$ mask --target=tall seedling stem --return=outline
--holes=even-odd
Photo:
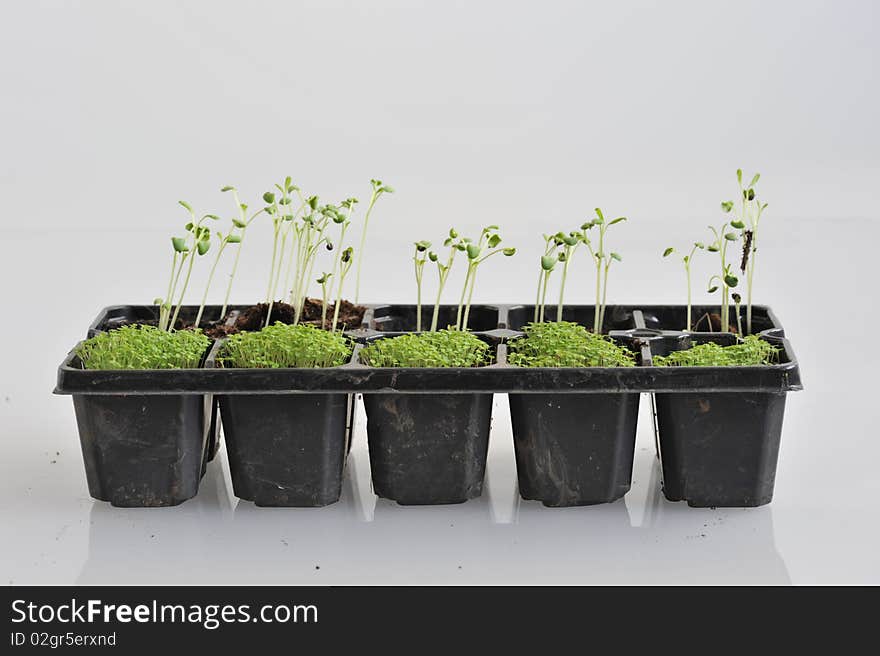
[[[466,238],[462,241],[466,244],[465,249],[468,260],[468,266],[456,317],[456,330],[467,330],[468,323],[477,270],[480,264],[493,255],[501,252],[506,256],[512,256],[516,253],[516,248],[496,248],[502,240],[497,231],[499,226],[492,225],[482,229],[479,239],[476,243]]]
[[[373,207],[380,196],[385,193],[393,193],[394,189],[388,185],[383,184],[382,180],[371,179],[372,193],[366,212],[361,235],[356,276],[355,304],[359,303],[359,294],[361,275],[361,268],[365,255],[365,244],[369,221]]]
[[[595,294],[596,298],[593,332],[599,335],[603,329],[605,316],[609,270],[613,261],[622,261],[622,256],[615,252],[606,252],[605,245],[607,229],[611,226],[627,220],[626,217],[619,217],[607,222],[600,208],[595,208],[596,218],[582,225],[583,235],[582,239],[590,252],[596,266]],[[595,249],[587,234],[592,227],[598,227],[599,232],[597,245]]]
[[[343,284],[346,276],[350,270],[353,263],[353,247],[347,247],[342,253],[340,260],[340,265],[337,292],[337,298],[334,310],[333,320],[331,329],[332,333],[336,331],[342,298]]]
[[[752,178],[748,185],[744,186],[742,170],[738,169],[736,173],[740,194],[740,203],[739,212],[735,212],[736,204],[732,201],[726,201],[722,203],[722,210],[727,213],[733,211],[735,218],[730,222],[731,226],[739,230],[743,241],[743,252],[740,270],[746,277],[746,334],[752,334],[752,295],[756,258],[758,230],[761,217],[768,204],[760,202],[756,196],[755,187],[761,176],[757,172]]]
[[[447,239],[444,242],[444,246],[449,247],[449,253],[445,263],[441,262],[438,255],[434,252],[429,252],[428,257],[432,262],[436,263],[438,270],[438,289],[434,306],[430,330],[435,333],[438,328],[440,301],[457,252],[466,250],[466,244],[463,239],[459,239],[459,236],[455,228],[450,228]]]
[[[416,321],[416,331],[422,331],[422,284],[424,267],[429,257],[428,253],[431,243],[423,240],[414,243],[415,249],[413,259],[416,284],[417,288]]]
[[[695,242],[689,254],[683,257],[683,262],[686,276],[687,288],[687,303],[686,322],[684,330],[688,332],[693,331],[692,314],[692,285],[691,264],[694,256],[697,250],[703,250],[707,247],[701,242]],[[663,257],[667,257],[676,251],[673,247],[667,247],[663,253]]]
[[[223,320],[226,314],[233,284],[235,278],[247,228],[256,217],[266,211],[263,207],[249,218],[247,218],[247,212],[248,206],[240,201],[237,190],[231,186],[226,186],[221,189],[221,192],[232,191],[234,201],[239,215],[237,219],[233,219],[233,224],[241,231],[239,235],[240,238],[226,290],[223,305],[218,320]]]

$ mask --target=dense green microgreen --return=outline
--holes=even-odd
[[[769,204],[760,202],[756,197],[755,186],[760,178],[760,173],[755,173],[748,185],[743,185],[742,169],[738,169],[736,173],[740,194],[740,203],[738,207],[734,201],[725,201],[720,205],[725,213],[733,213],[734,218],[729,224],[739,231],[743,242],[742,257],[739,271],[746,276],[746,330],[747,334],[752,334],[752,294],[757,251],[757,243],[759,223],[763,213]],[[737,320],[741,322],[737,309]]]
[[[605,219],[603,212],[600,208],[595,208],[596,217],[590,221],[585,223],[581,226],[584,236],[583,240],[595,263],[596,269],[595,292],[596,297],[593,332],[599,334],[602,330],[605,314],[609,271],[613,261],[622,261],[622,257],[619,253],[606,250],[606,234],[609,227],[627,220],[626,217],[618,217],[609,221]],[[598,236],[595,246],[589,237],[589,232],[593,227],[598,228]]]
[[[509,344],[508,362],[512,365],[526,367],[635,367],[635,355],[606,336],[588,330],[577,323],[561,321],[547,323],[533,322],[522,328],[526,336],[511,340]]]
[[[311,368],[339,366],[347,361],[352,351],[351,342],[339,333],[334,333],[306,324],[297,325],[276,323],[259,331],[238,333],[229,337],[223,347],[219,358],[223,366],[235,368]]]
[[[780,349],[754,335],[748,335],[736,344],[727,346],[722,346],[715,343],[707,343],[696,345],[689,349],[673,352],[666,356],[656,356],[653,360],[655,366],[755,366],[776,364],[779,360]]]
[[[375,367],[477,367],[491,364],[491,351],[487,344],[471,333],[450,329],[443,329],[438,331],[408,334],[374,341],[360,351],[360,358],[363,363]]]
[[[424,266],[428,260],[429,254],[428,250],[431,246],[430,242],[422,240],[414,244],[415,250],[413,258],[417,292],[416,317],[416,331],[422,331],[422,283]]]
[[[507,257],[512,256],[516,253],[516,249],[511,247],[498,247],[502,240],[498,232],[498,226],[490,225],[482,229],[479,238],[475,241],[468,238],[462,238],[462,243],[468,262],[468,266],[464,283],[461,294],[456,317],[456,328],[460,330],[467,330],[469,316],[478,267],[485,261],[492,256],[500,253]]]
[[[437,253],[432,251],[428,252],[428,259],[437,265],[438,275],[438,287],[433,312],[432,320],[430,330],[433,332],[438,329],[439,308],[442,295],[456,255],[460,251],[466,251],[466,244],[463,238],[461,238],[455,228],[450,228],[447,238],[443,242],[444,247],[449,247],[449,252],[445,261],[441,260]]]
[[[191,220],[185,225],[186,237],[171,237],[173,256],[171,273],[165,298],[157,298],[153,302],[160,307],[158,327],[166,331],[173,330],[177,320],[186,290],[189,284],[194,264],[197,258],[203,256],[209,251],[211,243],[211,230],[202,224],[206,219],[219,220],[218,216],[211,214],[206,214],[197,219],[196,214],[190,204],[185,201],[179,201],[180,205],[187,211]],[[186,271],[183,282],[178,293],[181,275],[184,270]],[[172,314],[173,299],[177,293],[177,303]]]
[[[355,296],[355,303],[359,303],[359,294],[361,275],[361,265],[364,258],[366,238],[370,216],[377,200],[385,193],[393,193],[395,189],[379,180],[375,179],[371,179],[372,193],[366,211],[360,240],[358,262],[356,277]]]
[[[693,327],[692,318],[692,282],[691,267],[694,256],[697,251],[706,249],[705,243],[695,241],[688,255],[683,256],[683,262],[686,275],[687,287],[687,304],[686,323],[684,329],[686,331],[691,331]],[[667,257],[675,252],[674,247],[667,247],[663,253],[663,257]]]
[[[191,330],[171,332],[156,327],[145,325],[129,325],[96,335],[82,343],[77,349],[76,353],[85,369],[100,370],[133,369],[174,369],[199,367],[211,340],[197,330]]]

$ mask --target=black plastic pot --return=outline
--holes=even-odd
[[[234,491],[239,498],[252,501],[259,506],[318,507],[337,502],[341,492],[343,467],[347,452],[346,433],[349,405],[348,394],[256,394],[252,395],[220,395],[219,400]]]
[[[663,491],[668,500],[686,502],[693,507],[753,507],[769,503],[773,496],[787,390],[800,388],[799,379],[781,385],[753,384],[734,391],[715,391],[721,384],[691,391],[655,394],[656,428],[663,475]],[[734,342],[731,335],[695,333],[689,336],[673,337],[657,340],[652,349],[654,356],[709,341],[725,344]],[[719,380],[736,381],[771,367],[675,367],[685,375],[689,372],[698,373],[703,369],[714,371]]]
[[[541,501],[545,506],[578,506],[612,502],[626,494],[630,489],[639,401],[639,393],[594,394],[510,394],[509,398],[520,495],[525,499]]]
[[[485,472],[492,408],[492,394],[372,394],[363,396],[368,420],[367,432],[374,492],[380,497],[394,500],[403,505],[452,504],[481,496]]]
[[[71,354],[60,372],[57,393],[70,393],[73,397],[89,491],[94,498],[122,507],[147,507],[176,505],[196,495],[205,466],[208,447],[208,431],[213,403],[211,396],[197,393],[134,394],[124,392],[125,385],[118,385],[111,372],[87,371],[78,366],[77,358]],[[155,388],[171,388],[176,370],[137,372]]]

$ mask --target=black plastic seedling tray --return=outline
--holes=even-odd
[[[779,364],[754,367],[653,367],[653,357],[703,340],[732,341],[730,333],[684,332],[685,307],[656,305],[608,306],[603,329],[613,340],[637,354],[637,366],[629,368],[521,368],[507,363],[507,343],[523,335],[520,329],[533,319],[534,305],[484,305],[472,307],[469,328],[492,347],[493,363],[479,368],[373,368],[361,363],[359,353],[368,342],[415,330],[415,305],[368,305],[363,325],[344,332],[355,342],[350,362],[325,369],[230,369],[217,365],[222,339],[214,344],[202,369],[165,371],[85,371],[71,354],[59,368],[57,393],[78,395],[122,395],[217,394],[227,399],[244,396],[366,394],[369,435],[376,492],[404,503],[455,503],[479,494],[485,463],[484,435],[488,435],[489,416],[464,431],[437,429],[449,408],[430,408],[428,398],[452,394],[462,398],[462,412],[486,413],[473,409],[476,398],[491,400],[492,393],[509,393],[521,494],[549,505],[580,505],[613,501],[629,490],[639,392],[656,394],[656,424],[666,497],[696,505],[759,505],[771,499],[785,393],[801,389],[798,363],[780,322],[768,307],[754,306],[753,325],[762,337],[782,348]],[[155,319],[155,307],[130,305],[106,307],[89,331],[104,330],[125,322]],[[430,490],[426,482],[452,460],[458,462],[464,452],[477,457],[468,468],[470,478],[451,474],[444,490]],[[592,328],[593,306],[566,306],[562,318]],[[441,306],[440,326],[453,322],[456,306]],[[716,311],[714,307],[693,307],[695,320]],[[453,435],[462,440],[457,448],[439,437]],[[437,443],[415,438],[416,434],[439,436]],[[423,324],[430,322],[431,306],[423,307]],[[420,395],[423,401],[404,402],[402,395]],[[400,471],[420,471],[425,473],[407,479]],[[194,307],[184,307],[183,317],[196,313]],[[220,312],[216,306],[207,308],[209,318]],[[555,320],[555,308],[548,308],[549,320]]]

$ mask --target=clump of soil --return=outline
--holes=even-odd
[[[726,330],[722,329],[722,325],[721,318],[719,313],[709,313],[707,314],[703,314],[695,323],[693,330],[699,332],[725,332],[738,333],[738,330],[734,324],[730,324]]]
[[[266,325],[266,318],[270,307],[265,303],[260,303],[241,312],[234,325],[225,327],[226,335],[244,331],[257,331]],[[366,308],[352,303],[346,300],[342,300],[336,328],[356,328],[361,325]],[[300,322],[321,327],[322,303],[319,299],[306,298]],[[295,313],[294,307],[286,303],[277,302],[272,305],[272,312],[269,323],[279,322],[289,324],[294,323]],[[327,311],[327,320],[323,327],[330,330],[332,322],[335,304],[328,304]]]
[[[217,321],[203,322],[201,326],[203,333],[210,338],[219,339],[244,331],[258,331],[266,325],[266,317],[269,305],[265,303],[260,303],[244,310],[236,317],[234,322],[230,321],[233,311],[229,311],[223,319]],[[360,327],[366,310],[364,306],[356,305],[346,300],[342,300],[337,325],[339,329],[347,328],[351,329]],[[306,298],[300,322],[321,327],[322,305],[321,299]],[[293,324],[295,316],[294,307],[281,301],[272,304],[271,324],[277,322]],[[155,319],[133,321],[117,320],[110,325],[105,325],[104,329],[118,328],[130,324],[157,326],[159,322]],[[178,316],[174,330],[191,330],[195,327]],[[327,320],[323,328],[329,330],[332,322],[335,303],[327,305]]]

